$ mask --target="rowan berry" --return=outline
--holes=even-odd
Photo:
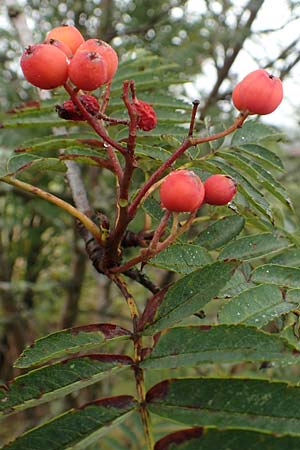
[[[53,45],[45,44],[37,44],[27,47],[22,56],[20,62],[21,68],[26,79],[33,85],[42,89],[52,89],[65,84],[68,77],[68,61],[65,53]]]
[[[66,54],[67,58],[71,58],[73,54],[72,53],[71,49],[69,48],[67,44],[63,43],[63,42],[56,39],[50,38],[51,39],[47,39],[42,43],[52,45],[56,47]]]
[[[99,53],[103,58],[106,63],[107,67],[107,77],[106,82],[110,82],[115,74],[118,66],[118,56],[114,49],[110,45],[104,41],[99,39],[89,39],[81,44],[77,51],[86,51]]]
[[[84,42],[84,38],[80,32],[76,27],[67,25],[63,25],[58,27],[54,28],[48,32],[46,39],[54,39],[62,42],[68,46],[73,54],[74,54],[79,46]]]
[[[225,205],[230,202],[236,193],[237,189],[235,181],[230,177],[226,175],[220,174],[216,174],[207,178],[204,183],[205,195],[204,202],[213,205]]]
[[[265,69],[259,69],[248,74],[241,82],[237,84],[233,91],[232,98],[234,106],[241,111],[247,111],[251,114],[258,114],[262,115],[271,113],[278,107],[282,100],[283,96],[283,92],[282,83],[280,79],[270,74]]]
[[[87,91],[91,91],[97,88],[106,83],[107,77],[107,67],[106,63],[104,59],[99,53],[86,51],[80,51],[75,54],[71,60],[69,67],[69,77],[72,82],[79,88]]]
[[[138,116],[137,122],[137,126],[141,129],[145,131],[149,131],[156,127],[157,123],[157,117],[155,112],[153,108],[149,103],[139,100],[135,100],[132,105],[136,112]]]
[[[177,212],[192,212],[199,208],[203,202],[205,193],[203,184],[199,177],[191,170],[182,169],[170,173],[164,180],[160,189],[160,198],[162,206],[170,211]]]

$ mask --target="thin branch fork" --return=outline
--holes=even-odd
[[[128,81],[124,81],[123,86],[123,90],[122,99],[127,109],[129,118],[129,129],[127,145],[127,149],[129,153],[133,153],[135,149],[135,145],[137,128],[137,121],[138,117],[135,109],[129,99],[129,88],[132,95],[132,99],[134,102],[136,98],[135,91],[135,85],[133,79]]]
[[[119,248],[123,237],[129,222],[128,210],[129,192],[130,185],[134,169],[138,166],[134,154],[135,149],[137,125],[137,115],[135,110],[130,102],[129,95],[130,90],[133,99],[135,99],[135,94],[134,83],[132,80],[123,82],[123,93],[122,98],[128,112],[130,122],[129,127],[127,146],[127,150],[124,155],[125,159],[125,167],[123,171],[122,177],[119,178],[120,187],[118,191],[117,202],[118,213],[116,219],[115,226],[110,235],[107,241],[106,252],[106,259],[108,267],[116,265],[119,258]]]
[[[172,244],[179,237],[188,230],[193,223],[197,214],[197,210],[190,214],[190,216],[184,224],[178,229],[177,228],[178,223],[177,216],[173,217],[176,225],[172,229],[171,234],[162,242],[158,241],[159,237],[157,235],[155,246],[150,246],[146,249],[143,249],[140,254],[120,266],[111,268],[110,273],[116,274],[123,273],[127,271],[132,267],[140,263],[146,263],[147,261],[155,256]],[[158,228],[161,231],[165,230],[166,222],[170,216],[167,212],[164,216]]]
[[[88,113],[84,106],[81,102],[78,96],[78,90],[74,89],[67,83],[63,86],[70,96],[72,101],[79,109],[83,116],[100,137],[107,143],[124,155],[126,153],[126,149],[120,144],[109,136],[106,132],[105,129],[99,121],[95,117]]]
[[[190,136],[186,138],[180,147],[156,170],[144,184],[141,188],[132,202],[128,209],[129,220],[132,220],[135,216],[138,207],[140,203],[148,191],[158,180],[163,174],[171,165],[180,156],[189,148],[197,145],[219,139],[226,136],[230,134],[237,129],[241,127],[248,116],[250,112],[246,111],[239,115],[231,126],[225,130],[215,134],[206,137],[194,138]]]

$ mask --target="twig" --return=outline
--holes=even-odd
[[[109,102],[110,96],[111,82],[109,82],[106,86],[102,101],[100,108],[100,111],[103,115],[105,111]],[[112,3],[111,1],[110,3]]]
[[[67,212],[71,215],[79,220],[91,233],[100,245],[102,244],[102,233],[98,227],[88,216],[81,212],[70,204],[52,194],[45,191],[37,187],[13,178],[8,176],[0,177],[0,180],[6,183],[14,186],[22,190],[29,192],[34,195],[38,196],[54,204]]]
[[[119,250],[120,244],[129,222],[128,210],[129,190],[131,180],[134,170],[137,166],[136,160],[134,155],[137,123],[137,115],[129,100],[129,88],[134,97],[134,85],[133,81],[125,81],[123,84],[123,93],[122,98],[127,109],[130,120],[128,137],[127,148],[125,155],[125,166],[122,177],[120,181],[119,197],[117,200],[118,213],[116,217],[115,226],[108,239],[106,249],[106,263],[108,267],[114,266],[118,262],[119,256]]]
[[[82,114],[85,119],[102,139],[107,143],[112,146],[119,151],[124,155],[126,153],[126,149],[120,144],[114,140],[107,134],[105,129],[99,121],[87,111],[77,95],[77,90],[72,88],[67,82],[64,87],[70,96],[73,102],[78,108]]]
[[[187,137],[179,148],[156,170],[144,184],[140,189],[136,196],[129,207],[128,210],[129,219],[132,220],[136,213],[138,207],[140,203],[145,196],[149,189],[154,185],[164,172],[168,168],[172,165],[171,164],[189,148],[193,146],[219,139],[231,133],[242,126],[248,115],[248,111],[240,114],[229,128],[213,135],[199,138]]]
[[[199,107],[200,101],[198,100],[194,100],[193,102],[193,106],[191,116],[190,125],[188,135],[190,138],[193,134],[193,132],[195,123],[195,119],[198,107]]]
[[[115,154],[114,149],[109,145],[106,146],[108,156],[111,164],[117,177],[119,184],[120,184],[123,177],[123,170],[119,161]]]
[[[133,324],[133,333],[136,333],[137,329],[137,323],[139,316],[139,314],[137,306],[133,297],[129,292],[127,286],[125,282],[121,276],[112,274],[111,276],[110,274],[110,279],[114,282],[121,292],[125,299],[129,308],[131,317]]]
[[[177,232],[172,234],[162,242],[157,244],[156,248],[148,249],[143,249],[139,254],[120,266],[111,268],[109,273],[117,274],[126,272],[134,266],[140,263],[144,263],[158,254],[170,245],[188,229],[192,224],[196,216],[197,210],[192,213],[187,221],[181,226]]]
[[[151,281],[147,275],[139,270],[135,269],[130,269],[127,271],[123,272],[125,276],[126,276],[137,282],[143,286],[151,292],[155,294],[156,293],[161,289]]]
[[[124,280],[120,276],[112,275],[111,278],[118,287],[126,300],[129,308],[133,324],[134,355],[135,366],[133,366],[136,382],[136,386],[139,402],[139,408],[143,425],[147,445],[149,450],[153,450],[154,446],[153,436],[151,430],[151,419],[145,403],[146,396],[146,392],[144,378],[144,371],[139,366],[139,364],[142,359],[142,338],[138,332],[138,325],[139,313],[134,299],[128,290]]]

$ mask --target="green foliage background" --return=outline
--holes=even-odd
[[[234,176],[239,183],[239,193],[231,207],[217,208],[205,206],[200,210],[197,223],[187,236],[163,254],[158,255],[144,271],[161,286],[175,280],[174,297],[169,298],[170,303],[187,301],[192,306],[185,317],[179,312],[171,322],[160,309],[146,335],[177,323],[179,316],[184,319],[180,326],[210,325],[212,334],[200,344],[209,356],[194,355],[190,363],[186,363],[190,350],[184,344],[177,362],[166,350],[174,347],[177,341],[192,342],[193,335],[182,339],[167,333],[153,354],[143,364],[157,370],[147,370],[147,389],[168,377],[221,377],[211,389],[229,393],[221,405],[228,404],[241,388],[222,385],[231,376],[298,382],[299,369],[290,353],[299,349],[297,315],[300,297],[299,211],[292,208],[299,200],[297,158],[288,152],[291,145],[288,136],[254,118],[227,140],[191,150],[175,164],[194,169],[204,180],[210,173],[223,172]],[[230,70],[230,59],[235,49],[239,53],[252,30],[246,19],[263,5],[263,1],[249,1],[243,12],[232,2],[206,2],[206,13],[191,19],[186,8],[188,1],[138,1],[66,2],[59,5],[45,1],[26,1],[24,13],[33,25],[34,41],[41,41],[47,30],[66,20],[79,26],[85,36],[98,36],[116,45],[122,61],[113,85],[109,113],[121,117],[125,114],[120,98],[122,79],[131,78],[136,80],[138,95],[153,104],[159,119],[159,126],[149,134],[139,133],[137,153],[140,167],[135,174],[133,190],[174,151],[184,136],[189,117],[190,101],[185,86],[203,71],[205,62],[210,61],[216,66],[217,82],[207,92],[202,104],[202,120],[197,121],[197,132],[206,133],[229,125],[235,112],[228,108],[231,87],[237,75]],[[113,285],[92,269],[72,219],[55,207],[0,183],[0,264],[0,379],[4,383],[21,372],[13,363],[26,345],[35,339],[62,328],[90,323],[115,322],[126,328],[130,327],[126,305]],[[61,126],[53,107],[66,96],[59,90],[40,106],[5,114],[10,107],[37,98],[36,92],[22,79],[17,62],[22,49],[12,24],[13,9],[10,5],[5,25],[1,31],[1,68],[0,95],[3,108],[1,138],[1,168],[45,189],[71,202],[71,196],[64,180],[65,165],[58,158],[58,149],[63,147],[69,155],[81,156],[80,162],[90,198],[95,209],[111,216],[114,197],[114,179],[110,174],[94,166],[89,158],[96,150],[77,142],[78,137],[90,136],[88,127],[63,122],[65,136],[51,136],[52,127]],[[30,405],[17,391],[15,396],[24,411],[3,420],[0,435],[4,443],[40,422],[100,397],[135,393],[133,379],[124,360],[113,365],[102,362],[92,369],[83,360],[82,376],[90,377],[93,369],[99,378],[121,368],[120,374],[104,378],[101,382],[76,393],[76,385],[62,391],[67,397],[42,405],[34,399]],[[292,399],[283,400],[282,417],[291,436],[271,440],[270,435],[255,432],[208,431],[203,442],[193,435],[186,447],[177,444],[176,449],[209,448],[217,442],[246,442],[249,449],[252,441],[261,442],[261,448],[299,448],[299,437],[292,436],[296,431],[284,415],[299,392],[295,386]],[[143,436],[138,414],[134,413],[115,430],[88,448],[142,449]],[[153,396],[149,403],[154,419],[155,439],[183,427],[158,416],[179,420],[180,406],[170,416]],[[222,261],[228,259],[243,261],[235,275],[214,294],[211,279],[222,280]],[[284,78],[289,76],[296,65],[296,48],[292,46],[281,60],[269,62]],[[148,212],[155,226],[161,217],[156,195],[146,201],[133,227],[136,232],[143,226],[143,212]],[[236,341],[251,341],[256,353],[240,346],[227,355],[222,344],[233,328],[237,334]],[[201,301],[182,296],[180,280],[184,276],[195,290],[200,282],[204,284]],[[131,354],[131,347],[125,338],[105,343],[107,353]],[[133,283],[130,288],[142,311],[149,296],[143,287]],[[127,132],[121,127],[110,127],[113,137],[122,137]],[[254,391],[263,395],[267,390],[264,381],[257,381]],[[277,431],[278,423],[274,429],[262,420],[257,426],[258,430]],[[254,414],[265,416],[278,404],[273,404]],[[178,390],[178,398],[186,399],[186,389],[182,385]],[[205,273],[200,269],[217,260],[211,272]],[[297,14],[297,2],[290,2],[291,14]],[[281,390],[273,385],[275,399],[280,399]],[[233,14],[237,20],[228,28],[228,19]],[[181,422],[191,426],[199,424],[193,419]],[[255,399],[250,391],[240,396]],[[263,332],[273,334],[269,344],[266,337]],[[15,148],[23,148],[24,153],[12,153]],[[111,421],[117,420],[118,413],[112,412]],[[233,416],[241,405],[233,405]],[[250,298],[251,310],[244,308]],[[28,383],[36,384],[33,374]],[[1,13],[7,14],[7,8],[3,5]],[[134,250],[128,250],[127,257],[134,254]],[[31,448],[26,442],[21,449]],[[70,352],[69,344],[61,343]],[[168,310],[168,296],[164,307]],[[13,155],[8,165],[4,162]],[[99,335],[95,333],[97,347]]]

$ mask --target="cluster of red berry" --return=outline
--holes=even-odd
[[[31,45],[26,48],[21,58],[20,65],[26,79],[33,85],[42,89],[50,90],[63,85],[69,80],[80,90],[90,92],[111,81],[115,74],[118,67],[118,56],[114,49],[105,41],[98,39],[89,39],[85,41],[79,30],[73,26],[64,25],[53,29],[47,34],[44,43]],[[133,97],[132,106],[137,115],[137,127],[145,131],[149,131],[157,125],[157,117],[152,105]],[[73,101],[69,99],[56,107],[59,116],[63,119],[77,121],[86,120]],[[95,116],[99,113],[100,107],[97,99],[90,94],[83,94],[78,98],[89,114]]]
[[[215,205],[225,205],[231,201],[237,191],[236,184],[234,180],[230,177],[222,174],[216,174],[208,177],[204,183],[201,180],[193,171],[184,169],[171,172],[164,180],[160,189],[160,198],[162,207],[174,212],[192,212],[198,209],[204,203]]]
[[[99,39],[89,39],[85,41],[79,30],[72,26],[65,25],[55,28],[50,31],[43,43],[28,46],[21,57],[21,67],[25,77],[31,84],[42,89],[52,89],[65,84],[68,79],[79,89],[87,91],[92,91],[105,84],[111,81],[118,67],[118,57],[114,49],[107,43]]]
[[[92,91],[111,81],[118,67],[118,56],[112,47],[107,43],[99,39],[91,39],[85,40],[77,28],[65,25],[51,29],[43,43],[31,45],[26,49],[21,58],[21,67],[26,79],[33,85],[43,89],[52,89],[66,84],[67,80],[71,81],[78,90]],[[164,180],[160,189],[161,206],[173,212],[191,212],[196,210],[204,203],[215,205],[224,205],[231,201],[237,191],[235,182],[228,176],[221,174],[212,175],[203,183],[193,171],[187,170],[176,170],[168,175]],[[281,102],[283,97],[282,82],[262,68],[248,74],[242,81],[238,83],[233,91],[232,98],[234,106],[245,115],[254,114],[268,114],[274,111]],[[137,99],[134,95],[132,102],[132,108],[137,116],[137,127],[147,131],[153,129],[157,123],[156,113],[150,104]],[[71,99],[56,107],[59,117],[70,120],[86,120],[81,112]],[[88,94],[81,94],[78,99],[90,115],[97,116],[100,108],[96,98]]]
[[[164,180],[160,189],[161,206],[171,211],[178,212],[191,212],[196,210],[204,203],[215,205],[225,205],[232,200],[237,191],[236,184],[231,177],[221,174],[217,174],[210,176],[203,184],[200,179],[193,171],[187,170],[176,170],[168,175]],[[278,107],[283,98],[283,92],[281,80],[270,74],[265,69],[259,69],[250,73],[240,82],[236,86],[233,91],[232,98],[234,106],[244,114],[258,114],[262,115],[271,113]]]

